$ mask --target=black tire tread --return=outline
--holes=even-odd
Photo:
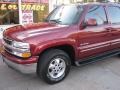
[[[54,56],[59,54],[59,55],[63,55],[68,58],[68,60],[70,60],[70,59],[67,53],[65,53],[64,51],[58,49],[51,49],[46,51],[46,52],[45,52],[40,57],[38,62],[38,65],[37,65],[37,73],[40,78],[43,79],[45,82],[47,82],[48,84],[54,84],[60,82],[59,80],[58,82],[51,82],[51,81],[49,81],[48,79],[46,79],[46,77],[44,75],[45,74],[45,71],[47,67],[45,66],[49,64],[51,57],[55,56]],[[71,65],[71,62],[69,61],[69,63]],[[67,74],[70,72],[68,71],[68,73]],[[49,61],[48,60],[49,60]],[[66,76],[67,76],[67,75]],[[62,81],[62,80],[61,81]]]

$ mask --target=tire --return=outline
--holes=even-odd
[[[71,61],[69,57],[64,51],[57,49],[52,49],[48,50],[41,55],[43,56],[40,56],[37,67],[37,73],[38,77],[39,77],[45,81],[46,83],[51,84],[55,84],[65,79],[65,78],[68,74],[70,70],[71,65]]]

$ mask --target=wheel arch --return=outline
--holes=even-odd
[[[68,44],[61,44],[63,45],[52,46],[45,48],[39,53],[39,57],[47,51],[51,49],[57,49],[62,50],[69,55],[69,56],[71,60],[72,65],[75,65],[75,60],[77,53],[75,47],[75,46]]]

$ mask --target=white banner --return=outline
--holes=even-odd
[[[33,23],[33,11],[28,10],[30,11],[25,10],[23,11],[22,12],[22,23],[25,24]]]

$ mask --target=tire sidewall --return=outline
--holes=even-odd
[[[57,49],[51,49],[53,50],[49,50],[42,54],[40,58],[39,59],[37,67],[37,75],[42,79],[49,84],[54,84],[59,82],[65,79],[65,78],[69,73],[71,65],[71,61],[69,56],[68,55],[68,54],[61,50]],[[50,64],[54,58],[58,58],[57,57],[61,58],[65,61],[66,67],[66,68],[63,75],[58,78],[55,79],[51,77],[48,73],[48,69]]]
[[[63,55],[58,55],[52,58],[51,59],[48,64],[45,71],[47,71],[47,72],[45,72],[46,77],[51,81],[54,82],[59,82],[65,78],[68,73],[68,72],[70,68],[70,64],[69,60],[68,62],[69,58]],[[48,70],[50,64],[53,59],[55,59],[56,58],[60,58],[64,60],[66,65],[65,71],[63,75],[57,78],[53,78],[48,74]]]

